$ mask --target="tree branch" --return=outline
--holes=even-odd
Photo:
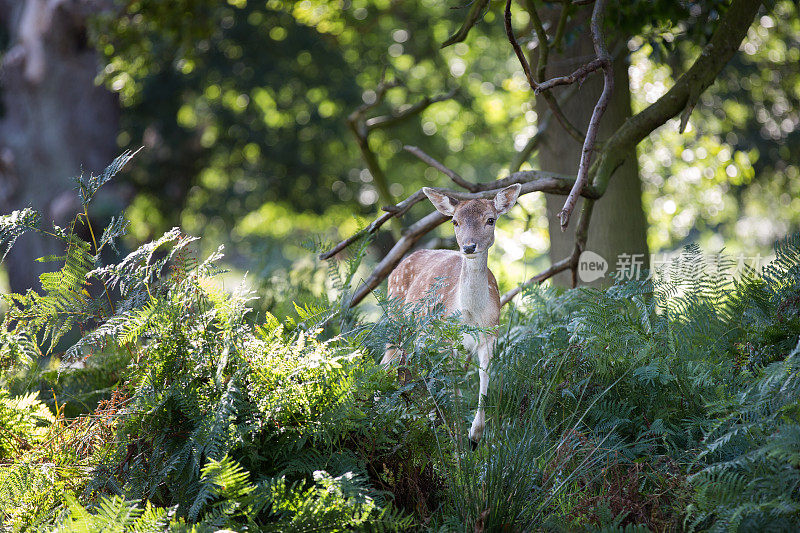
[[[467,181],[458,174],[427,154],[417,147],[407,145],[402,148],[412,154],[430,166],[438,170],[449,177],[456,184],[472,192],[476,192],[478,190],[478,185]]]
[[[507,0],[505,8],[504,24],[507,37],[522,67],[530,87],[535,91],[538,86],[537,82],[533,76],[530,66],[525,55],[515,37],[511,23],[511,14],[510,10],[512,0]],[[547,46],[548,41],[545,34],[543,41],[539,34],[540,46]]]
[[[407,119],[420,113],[433,104],[451,99],[456,94],[457,90],[453,89],[447,93],[433,97],[426,97],[421,101],[402,110],[394,110],[391,114],[375,117],[365,120],[365,125],[368,131],[387,128],[395,125]]]
[[[355,137],[363,159],[374,180],[375,185],[379,195],[384,204],[393,204],[395,201],[389,189],[388,179],[381,166],[376,155],[369,145],[369,135],[373,130],[387,128],[398,124],[420,113],[432,104],[452,98],[456,90],[434,97],[426,97],[419,102],[403,110],[394,110],[388,115],[370,118],[365,117],[366,112],[381,104],[388,90],[402,85],[398,80],[386,81],[382,79],[377,88],[375,100],[361,105],[348,116],[347,123]],[[399,232],[403,229],[397,224],[395,229]]]
[[[691,94],[697,98],[712,84],[722,69],[737,51],[761,5],[761,0],[733,0],[732,4],[722,17],[709,42],[704,48],[692,66],[678,79],[670,90],[655,102],[641,112],[630,118],[605,142],[601,158],[592,166],[596,168],[593,182],[602,192],[606,189],[611,176],[637,144],[653,131],[691,105]]]
[[[627,153],[654,130],[676,116],[690,104],[691,94],[696,98],[713,83],[721,70],[737,51],[761,5],[761,0],[735,0],[720,21],[709,42],[687,72],[679,78],[670,90],[649,107],[626,121],[604,144],[602,156],[589,171],[594,177],[593,183],[598,194],[602,196],[614,171],[624,162]],[[539,283],[568,268],[572,269],[574,286],[577,281],[577,269],[579,258],[585,247],[594,201],[586,200],[583,206],[577,228],[575,246],[571,254],[502,296],[500,305],[505,305],[527,285]]]
[[[539,86],[531,71],[530,65],[515,37],[511,23],[511,0],[506,1],[504,23],[507,37],[522,67],[530,87],[537,93]],[[546,68],[547,55],[549,48],[548,39],[534,6],[532,2],[528,5],[540,45],[540,61],[539,65],[540,75],[543,75]],[[553,115],[569,134],[579,142],[583,143],[584,137],[582,132],[572,125],[563,113],[554,97],[548,93],[543,93],[543,97],[551,110]]]
[[[458,31],[445,41],[440,47],[443,48],[465,40],[470,30],[476,23],[479,18],[488,4],[490,0],[474,0],[471,7],[464,22]]]
[[[585,78],[591,73],[599,69],[603,66],[603,61],[598,58],[593,60],[590,62],[583,65],[570,75],[552,78],[541,83],[538,87],[537,94],[561,85],[568,85],[577,82],[582,83]]]
[[[537,192],[565,195],[571,190],[574,182],[568,177],[549,172],[533,171],[516,172],[505,178],[486,183],[475,184],[477,188],[476,192],[467,193],[444,188],[435,188],[440,192],[461,200],[492,198],[500,190],[510,185],[518,183],[522,185],[520,195]],[[399,217],[405,214],[412,206],[426,198],[424,194],[420,189],[396,205],[382,207],[386,212],[362,230],[342,241],[329,250],[319,255],[319,259],[326,260],[331,258],[365,235],[373,234],[384,224],[393,217]],[[595,199],[600,197],[599,193],[594,187],[588,186],[582,191],[582,195],[589,199]]]
[[[531,155],[537,148],[539,143],[545,134],[549,126],[552,115],[552,110],[548,108],[544,110],[538,121],[538,131],[527,142],[523,149],[515,154],[509,166],[509,170],[512,172],[518,171],[521,166]],[[572,98],[576,93],[577,86],[573,84],[562,96],[556,103],[559,107]]]
[[[571,263],[571,256],[570,256],[555,263],[540,273],[514,288],[503,294],[500,299],[500,303],[501,307],[508,303],[526,287],[534,283],[541,283],[553,276],[569,268]]]
[[[537,36],[538,44],[538,54],[536,78],[537,82],[544,79],[548,62],[550,46],[550,42],[533,0],[526,0],[525,4],[530,16],[533,28]],[[506,30],[508,34],[508,28]],[[510,17],[510,8],[509,15]]]
[[[559,215],[561,228],[563,232],[568,225],[571,215],[581,191],[587,181],[592,152],[594,148],[600,120],[608,105],[614,86],[614,78],[611,57],[606,47],[602,33],[602,26],[606,0],[596,0],[591,19],[591,31],[594,48],[597,55],[596,63],[602,68],[604,76],[604,83],[603,90],[594,108],[584,142],[578,172],[573,189],[568,196]]]
[[[555,263],[543,271],[502,295],[500,302],[501,307],[509,302],[527,286],[536,283],[541,283],[553,276],[568,269],[572,270],[572,287],[577,287],[577,273],[580,257],[585,249],[586,242],[588,235],[588,229],[591,216],[593,210],[594,200],[587,199],[584,203],[576,232],[575,244],[572,253],[565,258]]]
[[[364,127],[363,122],[357,114],[353,113],[348,117],[347,122],[355,138],[363,159],[368,169],[374,180],[378,192],[383,202],[388,203],[395,202],[388,188],[388,180],[379,163],[376,155],[369,146],[369,131]]]
[[[575,245],[571,254],[502,296],[501,303],[506,304],[528,284],[542,281],[568,268],[572,270],[573,285],[577,284],[577,269],[580,256],[585,247],[594,201],[606,191],[609,179],[626,158],[629,151],[654,130],[681,112],[711,84],[724,66],[736,52],[761,4],[759,0],[733,0],[732,4],[721,20],[710,41],[692,66],[667,93],[653,104],[624,123],[603,146],[602,155],[585,174],[593,176],[593,186],[580,186],[575,194],[586,197],[577,226]],[[433,212],[408,228],[407,232],[381,261],[363,284],[359,286],[350,302],[351,307],[356,305],[384,279],[421,237],[448,219],[437,212]],[[566,194],[565,184],[573,193],[579,181],[547,173],[530,171],[515,173],[504,179],[489,183],[478,183],[479,191],[468,193],[444,190],[458,198],[466,198],[490,196],[491,192],[513,183],[523,183],[523,194],[536,191]],[[365,233],[372,233],[389,219],[405,212],[415,203],[423,199],[421,191],[418,191],[377,219],[360,233],[342,242],[320,258],[330,258]],[[506,2],[506,32],[534,92],[537,86],[524,55],[514,37],[510,22],[510,0]],[[592,39],[603,47],[597,50],[599,60],[603,57],[610,59],[600,38],[598,25]],[[602,94],[590,124],[598,122],[603,109],[597,109],[603,99]],[[604,4],[604,0],[595,0],[595,11],[599,10],[597,4]],[[598,19],[593,13],[593,23]]]
[[[436,210],[409,227],[407,231],[389,252],[379,263],[367,279],[358,287],[349,303],[349,307],[354,307],[387,277],[404,256],[420,238],[449,219]]]
[[[566,23],[571,10],[571,6],[569,3],[565,2],[562,8],[561,15],[560,15],[555,35],[552,42],[550,43],[550,47],[560,50],[560,46],[564,36],[566,28]],[[540,81],[545,77],[540,75]]]

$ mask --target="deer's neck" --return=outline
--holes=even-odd
[[[488,250],[473,258],[461,257],[461,270],[459,280],[459,302],[462,313],[469,319],[473,315],[479,315],[485,310],[489,302],[488,271]]]

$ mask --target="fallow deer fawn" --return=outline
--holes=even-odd
[[[440,277],[445,279],[440,297],[448,316],[459,312],[464,323],[483,328],[490,328],[499,325],[500,299],[497,282],[487,265],[488,251],[494,242],[495,225],[497,217],[509,211],[516,201],[522,186],[515,184],[500,191],[493,200],[478,200],[459,201],[428,188],[422,190],[439,212],[452,218],[459,251],[445,250],[419,250],[406,257],[389,276],[389,297],[398,299],[405,304],[420,301]],[[470,440],[474,443],[480,442],[485,426],[484,400],[488,390],[488,366],[495,346],[496,336],[481,333],[477,339],[472,335],[465,334],[462,341],[465,348],[478,355],[480,386],[478,408],[469,433]],[[389,347],[381,361],[386,366],[399,356],[399,349]]]

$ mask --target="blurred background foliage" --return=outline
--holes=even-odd
[[[491,405],[498,406],[490,432],[507,431],[520,448],[503,450],[484,472],[479,468],[487,450],[457,471],[442,460],[433,476],[429,466],[445,455],[427,430],[431,405],[411,406],[376,365],[391,331],[419,332],[402,324],[361,322],[362,315],[341,314],[340,332],[353,320],[352,337],[336,336],[329,349],[307,334],[341,310],[337,299],[351,284],[357,259],[343,277],[334,261],[328,274],[317,263],[314,246],[349,235],[372,219],[383,204],[401,199],[423,185],[448,185],[447,179],[401,150],[404,144],[418,145],[469,180],[488,181],[501,176],[541,125],[532,96],[502,31],[502,1],[490,1],[466,41],[440,47],[461,25],[471,5],[431,0],[373,1],[132,0],[93,18],[87,42],[102,54],[97,82],[116,95],[122,111],[115,142],[121,148],[146,146],[125,173],[130,231],[121,255],[178,224],[212,250],[225,243],[233,270],[249,270],[262,307],[287,320],[287,338],[272,315],[258,314],[269,326],[255,331],[244,315],[249,293],[230,296],[206,279],[194,282],[192,258],[184,258],[156,295],[159,304],[132,312],[106,351],[71,366],[43,357],[29,336],[0,342],[0,359],[14,360],[21,348],[30,350],[27,372],[2,376],[0,427],[23,427],[30,440],[0,439],[0,454],[55,464],[39,447],[64,431],[61,421],[98,409],[68,428],[66,467],[82,467],[102,455],[110,466],[135,466],[138,478],[118,469],[110,473],[133,480],[133,495],[144,485],[187,503],[209,480],[204,470],[148,477],[148,455],[127,446],[140,440],[188,450],[212,449],[215,435],[250,469],[274,476],[291,467],[305,477],[323,467],[346,471],[353,463],[397,496],[399,506],[429,518],[427,496],[447,489],[454,509],[441,508],[451,524],[473,525],[486,505],[463,489],[485,472],[496,476],[497,494],[506,494],[505,480],[530,480],[512,473],[536,465],[543,472],[561,472],[560,460],[539,452],[543,441],[555,451],[576,436],[588,450],[617,427],[624,461],[591,470],[559,504],[567,518],[603,523],[603,517],[574,515],[573,508],[597,511],[602,500],[611,519],[633,508],[658,511],[641,521],[677,530],[691,518],[699,528],[740,515],[741,479],[768,490],[745,497],[786,510],[784,486],[796,486],[797,380],[780,387],[788,408],[776,402],[767,385],[784,383],[797,366],[797,238],[785,242],[781,266],[741,285],[721,286],[710,278],[660,296],[635,284],[619,284],[607,291],[531,288],[520,306],[509,309],[503,375],[512,376],[491,390]],[[705,249],[768,255],[773,241],[800,226],[798,139],[800,20],[797,5],[788,0],[769,3],[756,20],[741,50],[701,99],[684,134],[672,120],[638,146],[650,252],[670,251],[695,240]],[[655,101],[693,61],[725,6],[717,0],[700,3],[663,1],[622,3],[607,16],[621,53],[628,55],[634,112]],[[491,265],[505,290],[548,262],[549,238],[543,196],[529,194],[501,225]],[[354,110],[370,104],[369,116],[389,116],[456,89],[455,94],[388,128],[374,130],[368,139],[386,181],[368,171],[346,121]],[[64,499],[65,479],[87,480],[64,468],[57,484],[43,475],[31,482],[3,479],[0,498],[50,510]],[[106,418],[129,391],[123,387],[147,375],[162,385],[141,388],[142,406],[157,405],[131,433],[116,441]],[[299,390],[272,398],[275,378],[250,371],[274,367],[268,360],[308,365]],[[554,420],[586,420],[593,432],[534,434],[515,422],[525,415],[539,429],[546,410],[556,412]],[[220,425],[212,420],[251,420],[259,405],[242,394],[249,379],[254,400],[282,402],[284,419],[264,417],[259,424]],[[331,376],[331,387],[347,387],[361,403],[338,403],[338,394],[317,394],[319,372]],[[366,444],[389,451],[387,465],[405,466],[412,475],[389,476]],[[307,406],[329,424],[281,427]],[[99,297],[67,288],[49,298],[77,302],[82,310]],[[524,46],[532,47],[530,18],[515,7],[514,24]],[[271,444],[307,435],[316,426],[320,440],[301,450]],[[721,460],[736,459],[748,475],[717,476]],[[740,412],[750,413],[752,442],[739,442]],[[138,330],[146,357],[134,357],[127,345]],[[376,239],[374,250],[384,250],[398,232],[393,227]],[[318,363],[334,350],[348,355],[326,369]],[[248,341],[245,349],[230,358],[230,338]],[[173,433],[172,416],[198,433]],[[405,217],[408,224],[431,208],[422,203]],[[403,481],[431,483],[416,495]],[[783,449],[770,443],[788,434],[794,438]],[[89,325],[115,323],[101,312]],[[319,488],[344,479],[323,474]],[[784,477],[763,474],[775,461]],[[678,317],[657,314],[673,302]],[[397,84],[379,99],[380,82]],[[521,168],[540,168],[535,153]],[[2,51],[12,43],[0,29]],[[340,375],[359,375],[358,387]],[[386,427],[406,428],[400,438]],[[703,462],[688,463],[701,449]],[[611,492],[624,484],[637,490]],[[69,232],[87,232],[75,222]]]
[[[668,250],[688,241],[695,241],[714,249],[726,248],[729,252],[749,254],[763,253],[779,237],[796,228],[800,220],[800,169],[795,155],[800,149],[799,121],[800,75],[796,67],[800,58],[800,22],[796,2],[776,2],[769,11],[754,22],[740,51],[702,97],[684,134],[678,134],[677,119],[665,125],[639,146],[639,158],[644,190],[644,202],[650,224],[648,239],[651,251]],[[697,49],[679,35],[669,33],[681,61],[658,62],[652,47],[637,37],[633,42],[639,49],[632,55],[631,86],[635,111],[642,109],[669,89],[670,73],[686,68]]]
[[[451,10],[441,2],[202,2],[145,2],[129,3],[124,16],[98,21],[97,43],[107,59],[102,81],[120,94],[124,112],[119,145],[143,143],[147,148],[130,177],[139,192],[129,210],[135,237],[145,239],[178,222],[190,232],[210,233],[234,245],[236,255],[249,256],[260,273],[281,267],[280,259],[293,260],[309,253],[296,244],[313,233],[337,239],[355,230],[388,201],[379,199],[373,177],[362,161],[345,119],[359,105],[376,102],[375,89],[383,78],[398,82],[374,112],[379,114],[413,105],[424,98],[460,88],[455,99],[437,103],[391,130],[375,130],[369,141],[387,175],[394,202],[425,184],[443,184],[441,176],[401,150],[403,144],[419,144],[470,179],[493,180],[514,153],[514,135],[528,127],[525,110],[530,104],[524,81],[504,47],[496,45],[503,36],[500,24],[487,25],[471,47],[463,43],[442,51],[438,49],[464,10]]]
[[[316,259],[302,243],[346,237],[373,218],[384,204],[400,200],[423,185],[448,186],[448,179],[401,149],[404,144],[417,145],[469,180],[488,181],[507,174],[509,163],[540,127],[535,102],[503,31],[503,1],[490,1],[465,40],[444,48],[440,45],[460,28],[472,4],[427,0],[305,0],[301,1],[127,0],[93,18],[88,41],[102,54],[97,82],[118,95],[121,112],[117,144],[122,148],[145,146],[127,173],[131,247],[179,224],[190,234],[203,234],[205,243],[225,242],[230,263],[278,291],[285,291],[287,277],[303,277],[320,291],[323,276],[315,272]],[[798,152],[800,25],[797,5],[788,0],[771,3],[753,26],[740,52],[698,103],[685,133],[679,135],[676,120],[664,125],[638,147],[650,253],[672,251],[689,242],[737,253],[768,254],[775,239],[796,229],[800,221],[800,170],[794,154]],[[657,99],[696,57],[726,5],[717,0],[700,4],[667,1],[626,3],[608,11],[609,41],[623,42],[620,53],[628,55],[634,113]],[[498,230],[497,249],[490,260],[503,288],[508,288],[548,263],[549,240],[544,200],[539,194],[525,197]],[[377,103],[367,116],[390,115],[455,89],[454,95],[390,127],[372,131],[368,142],[386,176],[384,185],[367,169],[346,119],[360,105]],[[527,10],[514,10],[514,27],[524,47],[536,44]],[[374,250],[385,250],[399,230],[379,236]],[[383,79],[397,85],[380,100],[375,91]],[[406,225],[421,216],[429,206],[420,204],[405,217]],[[539,168],[535,152],[521,168]],[[567,46],[577,35],[568,32],[563,41]]]
[[[96,42],[106,61],[101,81],[118,94],[124,111],[118,142],[121,147],[143,144],[147,148],[129,175],[137,193],[128,212],[136,239],[148,239],[174,224],[233,245],[231,257],[242,267],[267,276],[311,255],[297,244],[315,233],[334,239],[350,234],[385,205],[346,125],[346,117],[360,105],[376,101],[375,89],[383,78],[399,81],[373,113],[390,113],[455,88],[455,98],[434,104],[393,128],[374,131],[369,142],[386,174],[390,193],[396,202],[423,185],[447,185],[446,178],[401,150],[404,144],[418,145],[469,180],[488,181],[504,174],[509,161],[537,131],[537,114],[522,73],[504,37],[501,2],[492,2],[466,41],[441,49],[440,44],[460,26],[468,6],[425,0],[399,2],[366,0],[281,2],[186,0],[166,3],[144,0],[128,2],[124,11],[96,21]],[[778,2],[752,28],[743,49],[704,96],[683,135],[672,121],[639,146],[650,252],[670,251],[689,241],[749,254],[768,252],[773,242],[800,222],[798,167],[790,154],[796,153],[800,75],[795,67],[800,53],[800,23],[793,2]],[[702,7],[671,2],[645,6],[640,2],[608,15],[622,35],[635,35],[628,42],[634,112],[656,100],[698,53],[698,34],[710,34],[721,2],[710,2]],[[500,233],[495,268],[517,262],[517,268],[499,277],[510,284],[530,269],[526,264],[545,261],[548,239],[543,200],[530,196]],[[531,24],[525,11],[515,14],[514,24],[522,36]],[[522,168],[538,168],[535,156]]]

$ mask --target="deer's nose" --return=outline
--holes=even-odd
[[[467,254],[471,254],[475,252],[477,245],[474,243],[463,246],[463,252]]]

